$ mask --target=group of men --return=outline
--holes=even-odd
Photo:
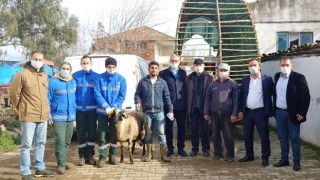
[[[254,161],[253,142],[253,130],[255,124],[261,139],[262,166],[269,166],[270,148],[268,118],[275,115],[278,135],[281,147],[281,160],[273,166],[276,167],[289,166],[288,156],[289,148],[288,139],[290,139],[293,153],[294,171],[300,170],[300,124],[305,121],[310,101],[310,95],[306,79],[302,74],[292,71],[292,64],[289,58],[282,58],[279,64],[281,72],[277,73],[273,81],[271,77],[261,73],[261,65],[257,59],[250,60],[248,67],[250,75],[243,78],[240,92],[237,82],[229,78],[230,66],[224,62],[218,65],[218,79],[204,70],[204,59],[194,59],[194,71],[189,75],[179,66],[181,59],[177,54],[170,55],[169,68],[159,71],[159,63],[155,61],[149,62],[149,75],[140,80],[134,98],[137,110],[142,110],[146,115],[145,120],[147,155],[142,161],[149,162],[152,157],[152,139],[153,131],[157,131],[162,162],[170,162],[170,157],[174,154],[173,133],[173,123],[176,119],[178,129],[177,146],[177,153],[182,157],[188,156],[184,148],[186,119],[190,117],[192,150],[189,155],[193,157],[198,155],[199,147],[199,126],[201,130],[201,141],[203,156],[207,158],[210,154],[209,120],[211,121],[213,133],[214,159],[218,160],[222,157],[221,132],[223,136],[227,152],[226,159],[229,163],[234,162],[234,148],[233,125],[237,118],[243,119],[243,126],[246,154],[239,162]],[[114,165],[117,145],[115,123],[110,116],[113,108],[121,108],[126,96],[126,78],[116,72],[117,62],[114,58],[109,57],[105,61],[106,72],[99,75],[91,70],[92,62],[90,56],[83,56],[80,63],[82,70],[74,73],[73,77],[77,83],[76,94],[76,119],[78,133],[79,165],[89,164],[103,167],[107,157],[107,143],[110,143],[108,163]],[[48,85],[48,77],[44,72],[42,66],[43,54],[39,51],[32,53],[30,60],[25,69],[16,74],[13,80],[10,95],[13,106],[18,110],[22,133],[20,164],[22,179],[30,179],[31,175],[30,164],[30,151],[33,137],[35,137],[35,162],[36,176],[54,176],[53,172],[46,170],[44,160],[44,147],[46,140],[47,121],[50,113],[47,99]],[[96,138],[97,121],[98,119],[98,143],[99,159],[97,163],[93,157],[95,153],[94,149]]]

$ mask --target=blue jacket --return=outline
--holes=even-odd
[[[162,70],[159,74],[159,75],[162,79],[166,81],[169,90],[171,101],[174,107],[174,110],[184,110],[186,109],[187,93],[186,86],[186,82],[185,80],[187,76],[186,71],[180,68],[179,67],[178,74],[178,78],[175,77],[171,71],[170,68],[166,68],[168,69]]]
[[[271,77],[264,74],[261,74],[262,88],[263,99],[265,115],[269,117],[272,117],[274,114],[272,99],[272,97],[274,93],[274,89],[275,87],[273,81]],[[246,104],[249,91],[250,80],[250,76],[246,76],[242,78],[242,84],[240,89],[239,102],[239,112],[244,112],[242,113],[246,114]]]
[[[95,111],[97,107],[97,103],[94,97],[94,82],[99,79],[99,74],[91,70],[89,72],[83,71],[85,70],[81,70],[76,72],[72,75],[77,84],[76,97],[77,111]]]
[[[76,82],[71,75],[67,81],[61,78],[59,74],[49,80],[49,90],[48,92],[51,116],[52,117],[48,118],[54,122],[68,122],[73,121],[75,120],[76,112],[76,101],[75,97],[76,87]]]
[[[149,112],[163,112],[164,106],[166,106],[166,110],[168,110],[168,112],[173,112],[173,106],[170,99],[170,96],[167,84],[163,79],[158,76],[158,78],[154,84],[152,85],[151,80],[150,82],[150,77],[148,74],[148,76],[140,80],[134,97],[135,104],[141,103],[143,111],[144,112],[148,113]]]
[[[107,72],[100,74],[98,79],[95,83],[94,88],[94,96],[97,102],[97,108],[96,112],[102,115],[106,115],[105,111],[108,107],[121,109],[126,96],[127,87],[125,78],[119,74],[115,72],[114,74],[110,74]]]
[[[219,79],[217,79],[210,84],[207,89],[206,94],[204,110],[204,115],[210,115],[210,113],[220,113],[226,115],[230,115],[237,116],[238,114],[238,87],[237,82],[231,79],[226,79],[222,84]]]

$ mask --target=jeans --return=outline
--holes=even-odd
[[[153,134],[152,130],[156,130],[158,133],[158,140],[159,144],[166,144],[165,127],[165,119],[164,114],[163,112],[160,112],[156,113],[146,113],[147,117],[146,116],[144,120],[146,133],[145,139],[145,143],[148,144],[152,144],[152,138]]]
[[[288,161],[289,147],[288,137],[289,138],[290,138],[292,148],[293,160],[294,164],[299,163],[300,163],[300,124],[296,123],[292,123],[292,122],[287,111],[276,109],[276,114],[275,114],[277,130],[278,137],[280,142],[281,152],[281,160],[286,161]]]
[[[233,129],[233,125],[231,122],[231,115],[226,115],[214,113],[211,115],[211,119],[213,122],[213,133],[214,155],[217,156],[222,156],[221,134],[221,130],[222,132],[225,143],[225,145],[227,152],[227,157],[230,158],[234,158],[234,153],[235,155],[234,148],[234,139],[232,129]]]
[[[67,160],[67,152],[70,145],[73,132],[73,121],[69,122],[54,122],[53,124],[53,128],[55,136],[55,154],[58,166],[62,166],[65,167]]]
[[[84,158],[88,156],[93,156],[95,153],[94,148],[96,140],[97,124],[97,115],[95,111],[87,111],[83,112],[81,111],[77,111],[76,114],[77,134],[78,150],[79,158]]]
[[[195,108],[192,115],[190,116],[191,122],[191,135],[192,151],[198,152],[199,150],[199,126],[201,126],[201,130],[202,138],[201,136],[202,151],[204,152],[209,150],[210,149],[209,134],[209,127],[208,120],[207,122],[204,118],[204,115],[200,112],[199,108]]]
[[[186,114],[185,110],[181,110],[179,111],[174,111],[174,116],[176,120],[177,124],[178,131],[177,140],[178,140],[177,143],[178,150],[183,150],[185,145],[184,143],[185,135],[185,120],[186,122],[185,115]],[[167,116],[166,119],[166,125],[165,132],[168,149],[173,151],[174,148],[173,143],[173,125],[174,121],[171,121]]]
[[[107,154],[107,143],[110,143],[109,155],[116,155],[117,142],[117,138],[116,129],[115,123],[113,118],[109,118],[105,115],[101,115],[99,114],[97,115],[98,119],[98,127],[99,145],[98,149],[99,155],[99,160],[106,160]]]
[[[33,138],[34,140],[34,151],[35,169],[38,170],[44,170],[45,168],[44,155],[45,147],[47,132],[47,121],[43,122],[21,122],[21,142],[20,159],[20,163],[21,175],[23,176],[27,175],[31,175],[30,165],[31,161],[30,155],[30,151],[32,144]]]

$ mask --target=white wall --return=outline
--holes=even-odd
[[[320,65],[320,55],[316,56],[306,57],[299,56],[301,57],[292,57],[293,69],[295,71],[304,74],[308,83],[311,97],[310,105],[309,110],[307,114],[307,121],[301,124],[301,138],[306,141],[311,143],[320,146],[320,119],[319,121],[320,115],[320,88],[319,83],[320,75],[319,71]],[[262,72],[269,75],[273,77],[276,72],[279,72],[279,61],[273,61],[271,62],[264,62],[262,66]],[[275,126],[275,120],[272,118],[269,123],[273,126]]]

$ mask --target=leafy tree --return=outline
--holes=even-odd
[[[69,16],[68,11],[60,6],[62,0],[0,0],[0,47],[12,45],[15,46],[19,45],[24,46],[27,54],[34,50],[39,50],[44,52],[47,59],[58,61],[68,55],[66,49],[77,42],[77,30],[79,25],[78,18],[73,15]]]

